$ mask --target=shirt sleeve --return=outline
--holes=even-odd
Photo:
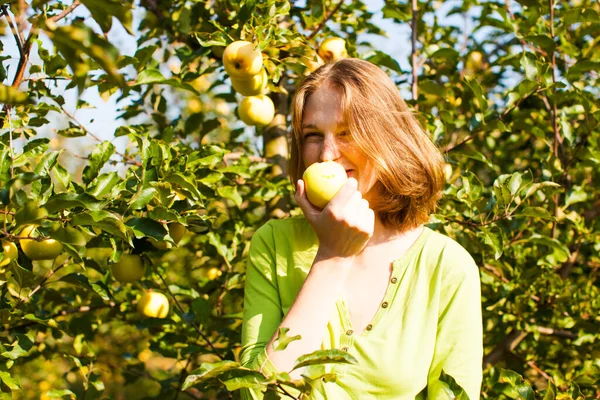
[[[273,240],[273,229],[271,224],[267,223],[256,231],[251,241],[246,266],[246,276],[242,330],[242,347],[240,355],[240,361],[243,366],[260,371],[267,376],[280,372],[271,362],[267,355],[266,346],[283,319],[281,302],[277,285],[276,275],[275,252]],[[241,398],[245,400],[254,399],[262,399],[264,395],[257,389],[240,389]]]
[[[479,399],[482,379],[483,339],[480,280],[478,269],[473,259],[462,247],[460,253],[453,257],[446,269],[447,271],[442,278],[443,285],[440,295],[440,310],[436,340],[433,358],[428,377],[428,400],[440,400],[451,399],[443,388],[439,379],[442,370],[447,374],[452,376],[460,386],[464,389],[471,400]]]

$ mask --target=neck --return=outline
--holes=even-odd
[[[395,228],[391,228],[384,226],[378,216],[376,214],[375,221],[374,232],[366,247],[376,246],[403,239],[409,237],[418,237],[422,231],[424,229],[422,225],[418,226],[418,227],[405,230],[400,230]]]

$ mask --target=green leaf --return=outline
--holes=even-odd
[[[278,329],[278,335],[274,342],[272,346],[275,351],[280,351],[285,350],[290,343],[297,340],[301,339],[301,335],[298,335],[291,337],[287,335],[290,328],[284,327]]]
[[[521,57],[520,64],[525,73],[526,78],[530,80],[534,81],[538,74],[538,70],[535,61],[531,59],[532,57],[530,53],[524,52]]]
[[[100,170],[115,152],[115,147],[112,143],[108,141],[104,141],[96,146],[90,155],[88,165],[84,168],[83,173],[83,178],[85,183],[88,183],[94,180],[99,174]]]
[[[187,376],[181,390],[185,390],[194,385],[202,383],[206,381],[217,377],[226,372],[237,369],[246,370],[249,369],[244,368],[237,362],[226,360],[215,363],[202,363],[200,367]]]
[[[112,19],[113,17],[117,18],[130,35],[133,35],[132,26],[132,19],[131,6],[127,3],[123,3],[118,0],[82,0],[81,2],[87,7],[95,21],[97,22],[105,33],[109,32],[112,26]]]
[[[540,207],[531,206],[533,207],[525,207],[524,209],[520,210],[513,214],[515,216],[524,216],[544,219],[545,220],[555,220],[555,218],[551,215],[547,209]]]
[[[469,400],[469,397],[462,387],[461,387],[451,375],[447,374],[442,369],[440,376],[439,381],[445,384],[450,393],[450,398],[458,400]]]
[[[148,237],[152,237],[158,240],[162,240],[168,233],[162,224],[149,218],[130,218],[125,224],[133,229],[134,234],[137,238]]]
[[[328,364],[357,364],[358,362],[355,357],[344,351],[336,349],[331,349],[329,350],[318,350],[309,354],[304,355],[298,358],[292,370],[311,365]]]
[[[144,208],[154,197],[157,193],[156,189],[152,187],[149,187],[137,192],[131,199],[129,203],[129,207],[134,210],[138,210]]]
[[[111,172],[109,173],[101,174],[87,187],[89,188],[85,191],[96,198],[102,198],[109,194],[114,186],[121,180],[117,172]]]
[[[39,207],[37,203],[32,201],[28,201],[21,209],[17,211],[15,215],[15,219],[18,225],[23,225],[28,223],[35,222],[42,220],[48,216],[47,208],[43,207]]]
[[[14,105],[25,104],[30,103],[28,94],[24,92],[19,91],[18,89],[11,86],[7,86],[0,83],[0,104]]]
[[[166,79],[159,70],[155,69],[145,69],[139,73],[136,83],[137,85],[148,84],[163,83]]]
[[[218,194],[224,198],[230,199],[231,200],[235,203],[237,207],[241,207],[242,202],[243,200],[241,196],[238,192],[236,186],[225,186],[223,187],[219,187],[217,190]]]
[[[50,230],[48,234],[51,238],[55,239],[63,243],[71,244],[75,246],[85,246],[87,242],[85,237],[80,230],[73,227],[68,226],[66,227],[60,227],[56,229]]]
[[[44,205],[51,215],[64,210],[80,207],[89,210],[101,210],[106,203],[98,200],[88,194],[78,194],[71,192],[65,192],[67,193],[62,193],[52,196]]]
[[[75,400],[76,399],[76,395],[71,390],[67,389],[57,390],[58,389],[54,389],[47,392],[46,392],[45,396],[49,397],[50,398],[62,398],[68,395],[71,399]]]
[[[22,389],[20,385],[17,380],[14,379],[9,373],[9,372],[0,371],[0,383],[6,385],[9,389],[14,390],[20,390]]]
[[[374,64],[388,68],[400,74],[404,73],[403,72],[398,62],[394,58],[387,54],[381,51],[377,50],[371,50],[361,55],[361,58]]]
[[[230,379],[223,381],[228,391],[238,390],[242,388],[260,388],[264,387],[265,376],[260,373],[256,371],[246,371],[243,376]]]
[[[12,350],[1,353],[0,356],[14,360],[26,355],[33,346],[35,342],[26,335],[22,334],[15,334],[16,338],[17,338],[16,342],[12,344]]]

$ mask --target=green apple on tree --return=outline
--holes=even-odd
[[[139,313],[146,317],[159,318],[165,318],[169,311],[169,303],[167,298],[164,294],[157,292],[146,292],[140,299],[137,305],[137,309]]]
[[[259,74],[255,75],[249,79],[238,79],[231,77],[232,86],[237,92],[245,96],[252,96],[262,94],[265,92],[268,80],[268,76],[266,70],[263,68]]]
[[[18,250],[15,244],[7,240],[3,239],[1,241],[3,252],[3,257],[0,261],[0,267],[6,266],[11,262],[17,259],[18,255]]]
[[[47,239],[39,241],[34,239],[21,239],[20,242],[21,247],[25,255],[32,260],[54,260],[62,253],[63,247],[62,243],[54,239]],[[37,237],[36,229],[36,225],[28,225],[21,231],[20,236]]]
[[[332,37],[323,41],[320,46],[318,50],[318,55],[326,62],[348,57],[345,40],[341,38],[337,37]]]
[[[129,254],[123,254],[118,262],[111,265],[111,272],[116,281],[124,283],[128,283],[137,281],[145,275],[146,267],[142,259],[139,255]]]
[[[275,113],[275,108],[273,102],[268,96],[261,94],[261,95],[245,97],[241,102],[238,109],[238,113],[243,122],[251,126],[264,126],[269,124],[273,120]]]
[[[249,79],[260,72],[263,65],[263,60],[261,52],[255,49],[254,45],[252,43],[245,41],[236,41],[227,46],[223,54],[223,64],[227,73],[231,78],[240,79]]]
[[[316,207],[323,209],[337,193],[347,180],[347,174],[343,166],[333,161],[328,161],[311,164],[305,171],[302,178],[304,180],[306,193],[308,200]]]

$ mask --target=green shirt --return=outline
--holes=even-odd
[[[367,329],[361,334],[352,333],[348,310],[341,295],[324,334],[321,349],[344,349],[358,360],[358,364],[332,364],[310,367],[305,373],[311,376],[325,372],[336,372],[336,382],[317,381],[311,398],[336,400],[351,399],[403,400],[408,399],[450,399],[439,386],[439,377],[442,369],[451,376],[465,389],[471,400],[479,399],[482,376],[483,346],[479,272],[474,260],[463,247],[453,240],[426,227],[417,240],[403,256],[393,262],[392,275],[380,307]],[[318,238],[305,218],[301,216],[280,220],[271,220],[257,230],[251,241],[248,258],[242,333],[241,363],[247,367],[263,371],[267,376],[279,371],[266,356],[266,346],[292,305],[310,270],[318,248]],[[243,399],[261,399],[260,391],[243,389],[241,394]]]

